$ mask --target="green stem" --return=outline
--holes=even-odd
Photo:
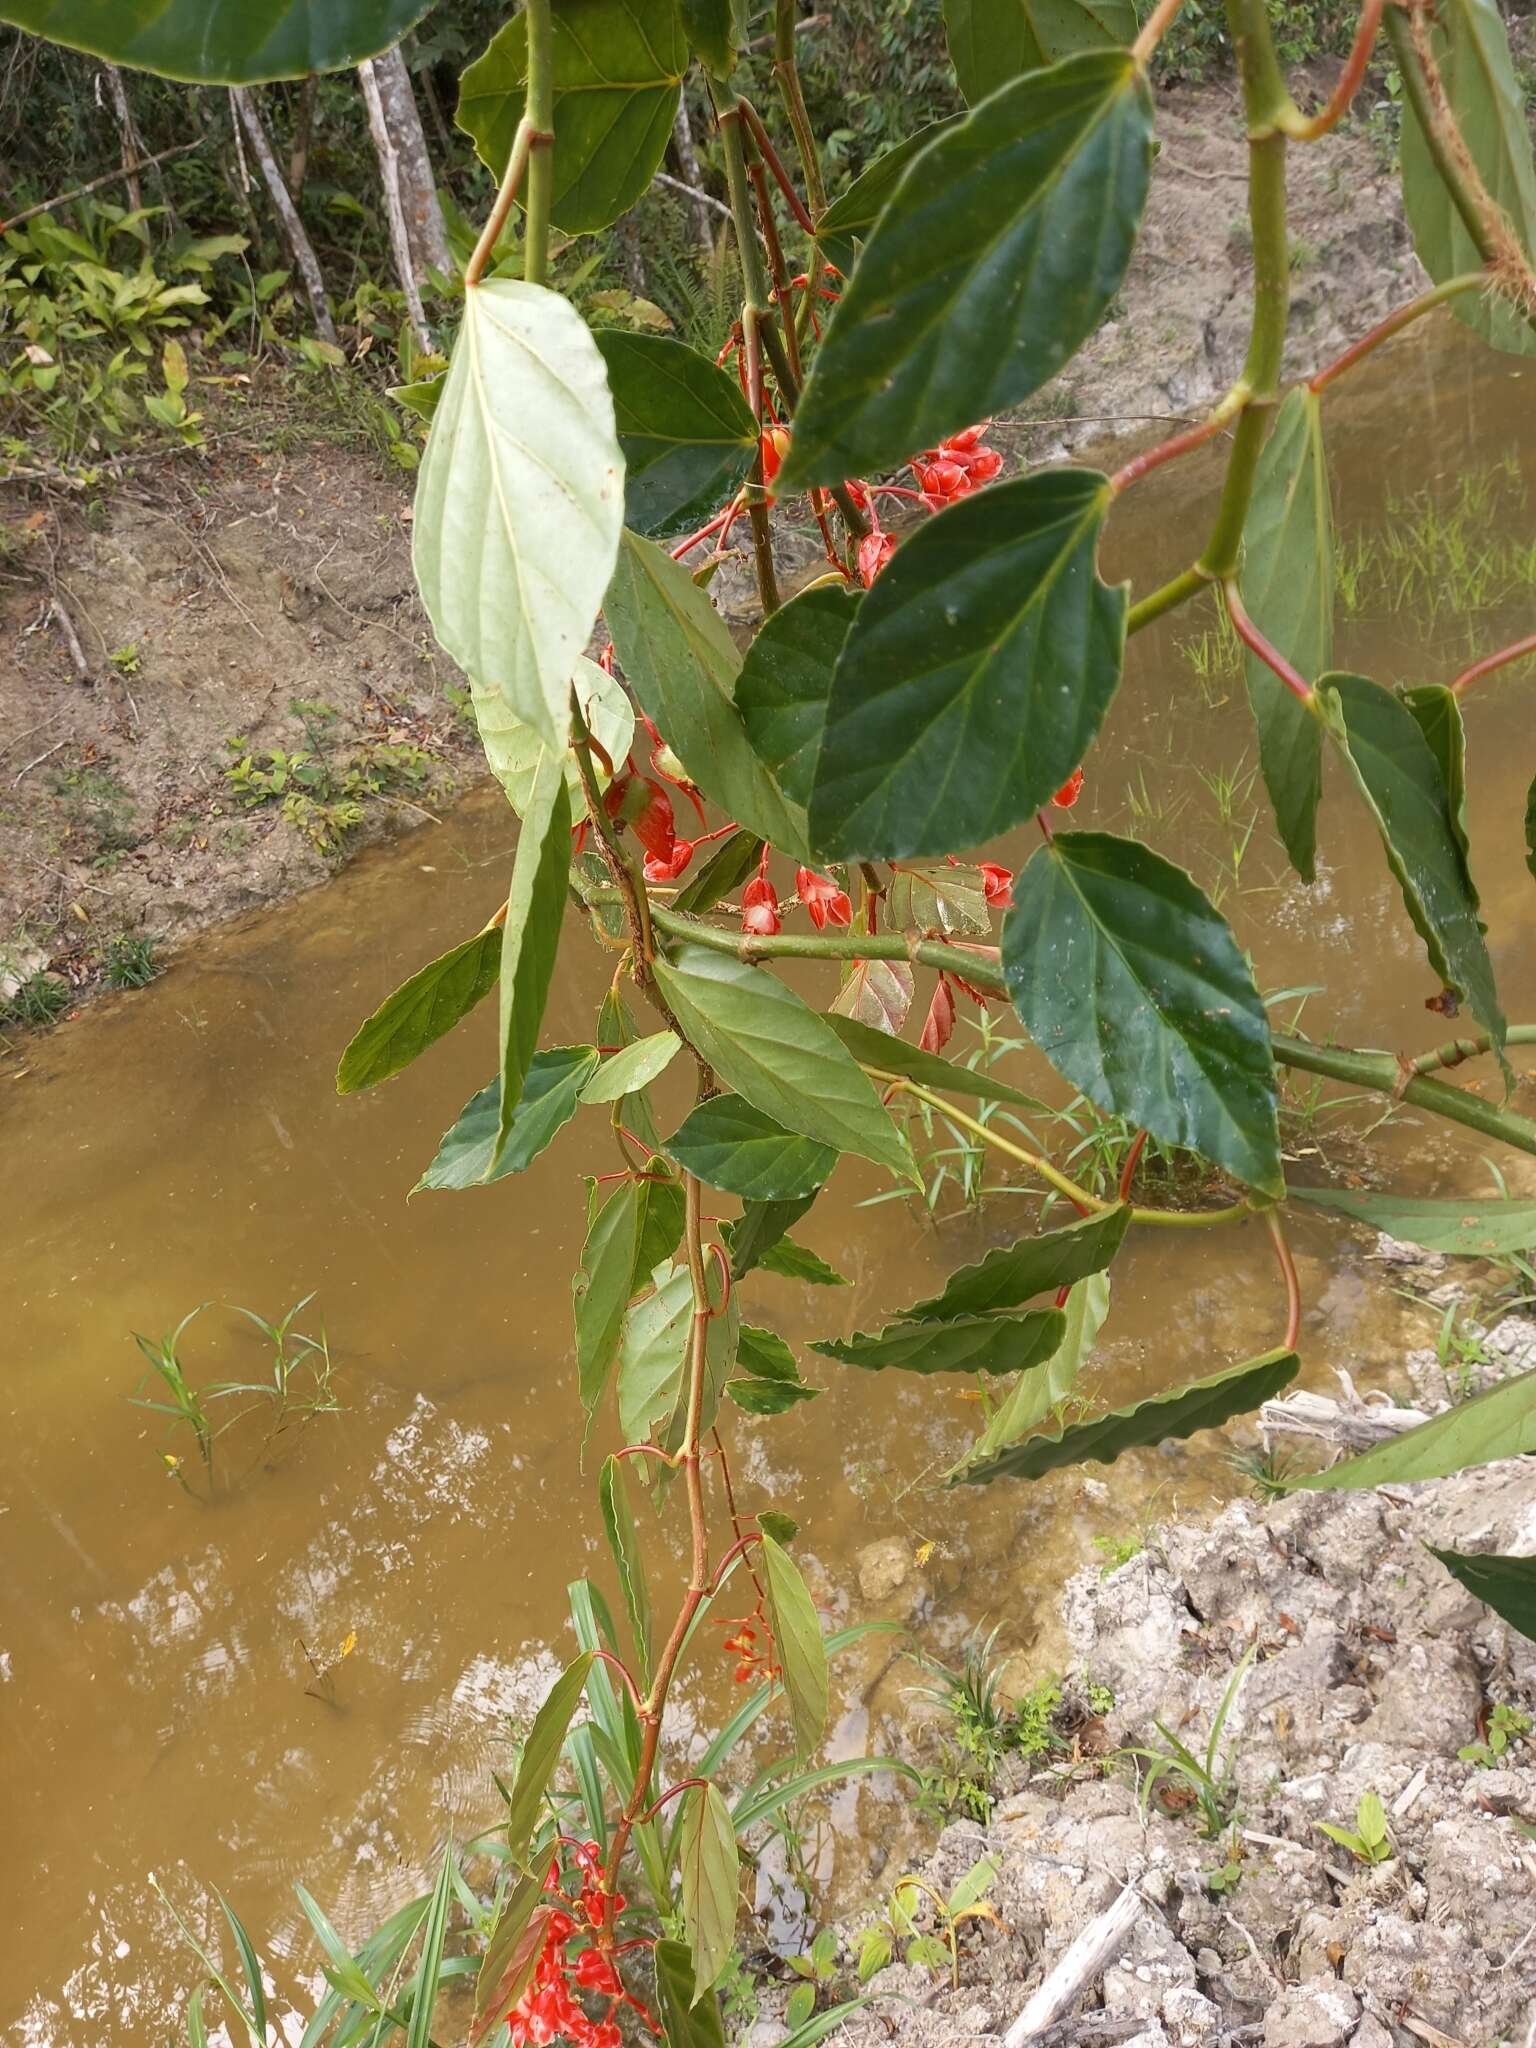
[[[728,82],[712,79],[709,83],[724,160],[733,227],[743,278],[743,343],[748,374],[748,398],[761,433],[763,413],[762,390],[762,355],[764,346],[782,345],[773,324],[768,278],[758,241],[742,132],[742,113],[739,99]],[[760,446],[749,483],[748,507],[760,600],[765,615],[778,609],[779,599],[772,549],[771,522]]]
[[[1274,1055],[1278,1063],[1375,1093],[1398,1098],[1528,1154],[1536,1155],[1536,1124],[1512,1112],[1501,1110],[1468,1092],[1416,1075],[1405,1081],[1403,1068],[1394,1054],[1322,1046],[1276,1033],[1272,1040]]]
[[[805,195],[812,218],[818,221],[827,204],[824,182],[814,135],[803,95],[798,70],[796,46],[796,0],[776,0],[774,44],[774,73],[795,140],[805,186]]]
[[[1191,566],[1131,606],[1127,618],[1127,636],[1132,636],[1209,585],[1210,580],[1197,568]]]
[[[1461,1064],[1468,1059],[1486,1054],[1492,1050],[1493,1040],[1487,1032],[1464,1038],[1453,1038],[1410,1062],[1413,1074],[1422,1075]],[[1505,1039],[1506,1047],[1536,1045],[1536,1025],[1516,1025],[1508,1028]]]
[[[554,137],[553,35],[551,0],[527,0],[525,15],[527,30],[526,122],[531,136],[526,174],[524,278],[530,283],[545,284],[548,278]]]

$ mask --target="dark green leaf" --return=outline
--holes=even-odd
[[[1478,899],[1464,855],[1452,800],[1434,753],[1410,709],[1390,691],[1362,676],[1336,673],[1325,678],[1320,691],[1335,736],[1372,813],[1411,918],[1425,944],[1431,965],[1444,984],[1467,1002],[1502,1052],[1505,1024],[1477,911]]]
[[[794,1222],[809,1209],[814,1199],[813,1194],[793,1201],[744,1203],[740,1222],[724,1226],[732,1262],[732,1280],[741,1280],[777,1245]]]
[[[1447,685],[1431,684],[1399,689],[1398,694],[1413,717],[1433,755],[1447,795],[1447,807],[1456,840],[1464,862],[1470,862],[1466,791],[1466,736],[1459,701]]]
[[[948,1061],[854,1019],[831,1013],[826,1021],[859,1063],[886,1076],[908,1078],[927,1088],[993,1102],[1007,1102],[1035,1112],[1045,1111],[1045,1104],[985,1071]]]
[[[797,1384],[800,1377],[794,1354],[784,1339],[776,1333],[759,1326],[743,1325],[739,1333],[738,1350],[738,1365],[743,1372],[757,1378]]]
[[[674,900],[674,910],[687,915],[703,915],[733,893],[750,875],[758,864],[763,842],[757,835],[739,829],[723,841]]]
[[[1395,1238],[1436,1251],[1460,1256],[1491,1258],[1536,1247],[1536,1199],[1493,1199],[1439,1200],[1367,1194],[1332,1188],[1291,1188],[1293,1199],[1345,1213]]]
[[[1494,1610],[1509,1625],[1529,1639],[1536,1640],[1536,1557],[1461,1553],[1431,1546],[1425,1546],[1467,1590]]]
[[[1139,69],[1125,52],[1083,54],[1004,86],[912,159],[867,241],[807,381],[779,481],[783,493],[895,467],[944,435],[1015,405],[1055,375],[1096,327],[1125,272],[1146,194],[1152,154],[1151,100]]]
[[[338,1093],[345,1094],[375,1085],[399,1072],[466,1015],[496,984],[502,947],[501,932],[490,926],[426,965],[392,993],[357,1031],[341,1058],[336,1081]]]
[[[621,1461],[611,1456],[604,1462],[599,1481],[600,1509],[638,1651],[639,1671],[642,1685],[648,1685],[652,1658],[651,1610],[634,1522],[628,1501]]]
[[[519,832],[502,934],[499,972],[501,1067],[497,1138],[484,1177],[494,1179],[512,1135],[517,1107],[537,1042],[557,956],[569,874],[571,820],[563,757],[548,751],[541,757]]]
[[[653,969],[663,995],[693,1045],[726,1085],[786,1129],[885,1166],[900,1179],[920,1185],[907,1141],[881,1105],[873,1087],[825,1021],[777,978],[736,958],[694,945],[683,945],[670,960],[658,958]]]
[[[428,10],[433,0],[331,0],[319,7],[310,0],[138,0],[2,0],[0,19],[40,36],[119,64],[203,84],[251,84],[349,68],[395,44]]]
[[[785,1236],[760,1253],[755,1263],[761,1270],[811,1285],[840,1286],[851,1284],[846,1277],[838,1272],[817,1254]],[[733,1225],[722,1225],[722,1234],[730,1248],[733,1243]]]
[[[666,1939],[656,1942],[654,1956],[660,2013],[667,2048],[725,2048],[725,2035],[717,1996],[693,2004],[694,1971],[692,1953],[685,1942]]]
[[[438,1994],[452,1895],[452,1878],[454,1867],[454,1848],[451,1838],[446,1846],[424,1924],[419,1962],[414,1984],[405,2048],[431,2048],[431,2025]]]
[[[1299,385],[1287,395],[1260,460],[1246,524],[1241,586],[1244,603],[1259,630],[1312,683],[1331,665],[1333,635],[1334,565],[1330,493],[1318,395]],[[1268,666],[1250,652],[1245,658],[1247,689],[1259,737],[1260,764],[1282,841],[1296,871],[1309,883],[1315,879],[1316,816],[1321,792],[1322,731],[1318,720]]]
[[[811,844],[825,858],[871,859],[942,853],[980,844],[1031,816],[1085,759],[1119,683],[1124,650],[1127,587],[1104,585],[1093,566],[1110,493],[1099,472],[1062,469],[1022,477],[961,500],[911,534],[864,599],[836,666],[809,806]]]
[[[633,1288],[644,1183],[625,1179],[611,1195],[591,1223],[572,1283],[579,1393],[589,1424],[605,1392],[617,1352],[623,1319]]]
[[[555,225],[573,234],[607,227],[641,198],[661,163],[673,128],[687,52],[674,0],[563,0],[553,15],[554,128],[552,217]],[[498,181],[506,166],[525,101],[527,42],[525,18],[519,13],[500,30],[482,55],[460,77],[456,124],[473,138],[480,158]]]
[[[684,1924],[694,1966],[693,2005],[713,1987],[723,1972],[733,1947],[739,1894],[739,1861],[734,1824],[727,1803],[712,1783],[685,1792],[679,1834],[679,1893]]]
[[[962,117],[957,115],[931,123],[877,157],[823,213],[817,225],[817,248],[819,256],[845,274],[852,271],[858,246],[867,236],[913,158]]]
[[[651,1161],[647,1177],[641,1184],[641,1218],[636,1267],[632,1287],[638,1286],[660,1264],[671,1259],[680,1244],[685,1221],[686,1200],[681,1184],[671,1177],[664,1161],[656,1157]]]
[[[827,1656],[817,1611],[798,1569],[786,1551],[766,1533],[761,1538],[760,1558],[775,1648],[791,1710],[795,1754],[800,1761],[807,1761],[821,1742],[825,1728],[829,1697]]]
[[[707,71],[721,79],[728,79],[747,40],[746,0],[681,0],[681,17],[688,41]]]
[[[941,1294],[901,1312],[907,1320],[943,1320],[1014,1307],[1047,1290],[1054,1291],[1107,1268],[1118,1251],[1130,1219],[1130,1207],[1124,1204],[1054,1231],[1017,1240],[1013,1245],[992,1250],[979,1262],[952,1272]]]
[[[1293,1483],[1298,1490],[1348,1490],[1431,1479],[1536,1451],[1536,1373],[1527,1373],[1499,1383],[1485,1392],[1361,1454]]]
[[[974,1372],[996,1375],[1027,1369],[1047,1359],[1062,1340],[1066,1326],[1060,1310],[1048,1309],[1013,1315],[957,1317],[946,1322],[892,1323],[877,1333],[855,1333],[851,1338],[816,1341],[811,1348],[827,1356],[869,1371],[896,1369],[915,1373]]]
[[[1102,1109],[1117,1112],[1167,1143],[1189,1147],[1266,1194],[1282,1194],[1274,1069],[1268,1021],[1249,967],[1230,930],[1187,874],[1144,846],[1103,833],[1062,833],[1031,857],[1014,885],[1015,906],[1003,925],[1002,961],[1014,1007],[1039,1048],[1064,1077]]]
[[[998,1477],[1033,1479],[1057,1468],[1089,1460],[1109,1464],[1125,1451],[1187,1437],[1222,1424],[1274,1397],[1293,1379],[1300,1366],[1295,1354],[1282,1349],[1138,1403],[1068,1427],[1058,1435],[1035,1435],[960,1474],[961,1483],[987,1483]]]
[[[1528,261],[1536,254],[1536,173],[1522,87],[1511,58],[1507,31],[1495,0],[1444,0],[1427,22],[1450,108],[1486,190],[1505,216]],[[1400,156],[1404,206],[1418,256],[1434,283],[1483,268],[1481,259],[1440,176],[1411,103],[1404,94]],[[1486,291],[1468,291],[1453,297],[1449,310],[1496,348],[1523,354],[1536,353],[1536,333],[1513,304]]]
[[[666,336],[605,329],[594,336],[607,365],[619,442],[626,462],[625,521],[637,533],[670,539],[689,534],[732,497],[745,479],[758,447],[755,423],[737,382],[706,357]]]
[[[538,1710],[528,1735],[510,1793],[505,1827],[509,1861],[515,1869],[525,1870],[548,1788],[593,1665],[593,1654],[585,1652],[576,1658],[555,1682]]]
[[[764,1534],[771,1537],[782,1546],[787,1546],[797,1535],[799,1525],[795,1519],[783,1513],[772,1510],[763,1510],[758,1515],[758,1525]]]
[[[791,1201],[816,1192],[833,1171],[839,1156],[834,1148],[787,1131],[738,1095],[720,1095],[699,1103],[665,1145],[666,1154],[681,1168],[713,1186],[747,1199],[766,1201]]]
[[[752,749],[733,696],[742,658],[723,622],[684,568],[648,541],[626,531],[603,608],[626,679],[695,782],[726,814],[782,851],[803,858],[807,852],[803,809],[791,804]]]
[[[584,1089],[582,1098],[585,1103],[606,1103],[620,1100],[643,1089],[665,1069],[680,1048],[681,1040],[668,1029],[634,1041],[606,1060]]]
[[[735,699],[752,746],[790,800],[803,807],[808,804],[832,686],[833,672],[856,612],[857,599],[838,586],[827,585],[808,588],[767,618],[749,647],[735,688]]]
[[[495,2025],[504,2024],[507,2013],[517,2004],[532,1978],[545,1943],[546,1923],[554,1907],[541,1905],[544,1894],[539,1879],[524,1875],[517,1880],[485,1951],[476,1983],[475,2013],[466,2048],[476,2048]]]
[[[987,96],[1007,81],[1084,50],[1130,45],[1138,30],[1133,0],[945,0],[944,11],[948,47],[962,94],[971,104]]]
[[[530,1064],[510,1135],[492,1179],[500,1179],[526,1168],[547,1146],[578,1108],[581,1087],[596,1069],[599,1055],[592,1046],[553,1048],[535,1055]],[[500,1123],[500,1083],[497,1079],[473,1096],[443,1138],[432,1161],[412,1192],[462,1189],[486,1183]]]
[[[820,1390],[800,1384],[790,1384],[774,1379],[739,1378],[728,1382],[725,1392],[734,1403],[746,1412],[761,1416],[769,1416],[781,1413],[800,1402],[816,1398]]]

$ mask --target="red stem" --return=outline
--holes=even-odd
[[[814,237],[817,227],[776,151],[754,107],[744,97],[739,102],[758,152],[778,185],[798,224],[806,234]]]
[[[1285,1235],[1278,1208],[1264,1210],[1264,1219],[1285,1285],[1287,1306],[1287,1321],[1282,1347],[1293,1351],[1299,1339],[1302,1314],[1302,1300],[1298,1273]]]
[[[696,1777],[692,1777],[679,1782],[668,1788],[640,1818],[639,1824],[643,1825],[651,1821],[666,1803],[686,1790],[695,1788],[708,1789],[708,1780]]]
[[[734,1493],[728,1458],[718,1427],[712,1429],[712,1440],[717,1456],[719,1469],[726,1498],[727,1510],[736,1542],[732,1554],[742,1552],[753,1539],[745,1535],[742,1529]],[[749,1564],[749,1571],[760,1602],[767,1596],[754,1567]],[[715,1582],[718,1586],[720,1574],[717,1570]]]
[[[1245,610],[1234,577],[1222,580],[1221,587],[1231,622],[1240,639],[1303,702],[1309,702],[1313,695],[1312,687],[1280,652],[1262,635]]]
[[[1225,402],[1209,418],[1197,425],[1154,446],[1128,462],[1111,476],[1109,488],[1112,494],[1118,494],[1163,464],[1194,450],[1212,439],[1226,427],[1239,406],[1227,407]]]
[[[1504,648],[1484,657],[1460,673],[1449,686],[1453,693],[1459,695],[1480,678],[1522,658],[1536,652],[1536,633],[1532,633]]]
[[[1344,68],[1327,102],[1317,113],[1298,124],[1289,124],[1286,131],[1292,140],[1305,142],[1314,140],[1329,132],[1345,116],[1364,77],[1383,17],[1385,0],[1365,0],[1355,38]]]
[[[1135,1174],[1148,1138],[1148,1130],[1140,1129],[1133,1141],[1123,1165],[1118,1184],[1119,1199],[1122,1203],[1128,1201]]]

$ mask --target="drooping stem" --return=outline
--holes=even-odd
[[[1363,80],[1381,24],[1386,0],[1365,0],[1351,49],[1338,81],[1324,106],[1311,117],[1303,116],[1294,107],[1284,122],[1286,132],[1293,141],[1311,142],[1330,132],[1346,114]]]
[[[1221,590],[1228,617],[1238,637],[1286,686],[1302,703],[1310,703],[1314,694],[1312,686],[1257,628],[1243,605],[1235,577],[1229,576],[1222,581]]]
[[[796,46],[796,0],[775,0],[774,75],[793,132],[812,219],[817,222],[827,206],[826,195],[816,142],[803,95],[798,69]]]
[[[1449,686],[1454,694],[1460,695],[1473,683],[1498,669],[1520,660],[1536,652],[1536,633],[1532,633],[1480,659],[1458,674]]]
[[[553,183],[554,115],[552,0],[526,0],[527,62],[525,119],[530,132],[525,207],[525,280],[530,283],[547,283]]]
[[[1311,377],[1307,388],[1319,394],[1339,376],[1347,372],[1377,348],[1447,300],[1469,290],[1486,288],[1488,280],[1484,272],[1471,272],[1455,277],[1425,293],[1387,316]]]
[[[1299,1339],[1302,1314],[1302,1300],[1298,1273],[1285,1233],[1282,1219],[1278,1208],[1269,1208],[1263,1212],[1264,1220],[1284,1282],[1287,1306],[1287,1318],[1282,1344],[1284,1349],[1293,1350]]]

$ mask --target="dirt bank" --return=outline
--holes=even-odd
[[[1266,2048],[1414,2048],[1414,2044],[1530,2044],[1536,2033],[1536,1747],[1520,1736],[1481,1763],[1457,1756],[1487,1730],[1492,1707],[1536,1708],[1536,1645],[1514,1633],[1454,1581],[1425,1545],[1526,1554],[1536,1551],[1536,1467],[1516,1459],[1438,1483],[1369,1494],[1296,1495],[1268,1508],[1237,1501],[1204,1526],[1167,1529],[1150,1549],[1108,1574],[1085,1569],[1064,1589],[1063,1612],[1079,1687],[1110,1687],[1115,1703],[1082,1744],[1088,1760],[1021,1772],[986,1824],[951,1824],[921,1873],[942,1893],[984,1854],[999,1864],[990,1896],[1003,1924],[968,1923],[957,1991],[928,1970],[895,1966],[875,1978],[876,2005],[843,2036],[851,2048],[924,2047],[1001,2038],[1077,1937],[1131,1887],[1120,1935],[1040,2042],[1132,2043],[1141,2048],[1262,2041]],[[1132,1763],[1105,1754],[1123,1743],[1167,1749],[1157,1721],[1199,1756],[1242,1657],[1254,1654],[1218,1748],[1230,1764],[1232,1802],[1218,1838],[1204,1839],[1187,1782],[1164,1780],[1169,1812],[1140,1809]],[[1321,1832],[1319,1822],[1353,1830],[1363,1795],[1381,1799],[1389,1838],[1379,1861],[1366,1861]],[[751,2048],[771,2048],[783,2030],[763,2016],[748,2037]],[[845,1956],[858,1940],[857,1920],[843,1934]]]
[[[6,486],[0,515],[0,977],[51,970],[74,996],[97,983],[112,957],[133,964],[132,940],[150,940],[158,959],[202,926],[324,880],[355,848],[436,808],[477,771],[477,749],[452,696],[459,679],[434,646],[414,596],[409,564],[409,481],[365,454],[297,434],[278,435],[287,453],[214,434],[209,451],[137,464],[86,504],[32,482]],[[1242,127],[1233,89],[1221,84],[1161,96],[1161,150],[1136,259],[1110,321],[1008,437],[1020,459],[1047,460],[1112,431],[1144,433],[1199,408],[1233,376],[1244,350],[1248,261]],[[1411,290],[1415,268],[1398,215],[1395,184],[1364,135],[1347,133],[1293,154],[1294,363],[1311,367]],[[231,739],[250,740],[263,784],[230,782]],[[310,754],[309,784],[288,780],[269,752]],[[785,531],[786,560],[809,552]]]

